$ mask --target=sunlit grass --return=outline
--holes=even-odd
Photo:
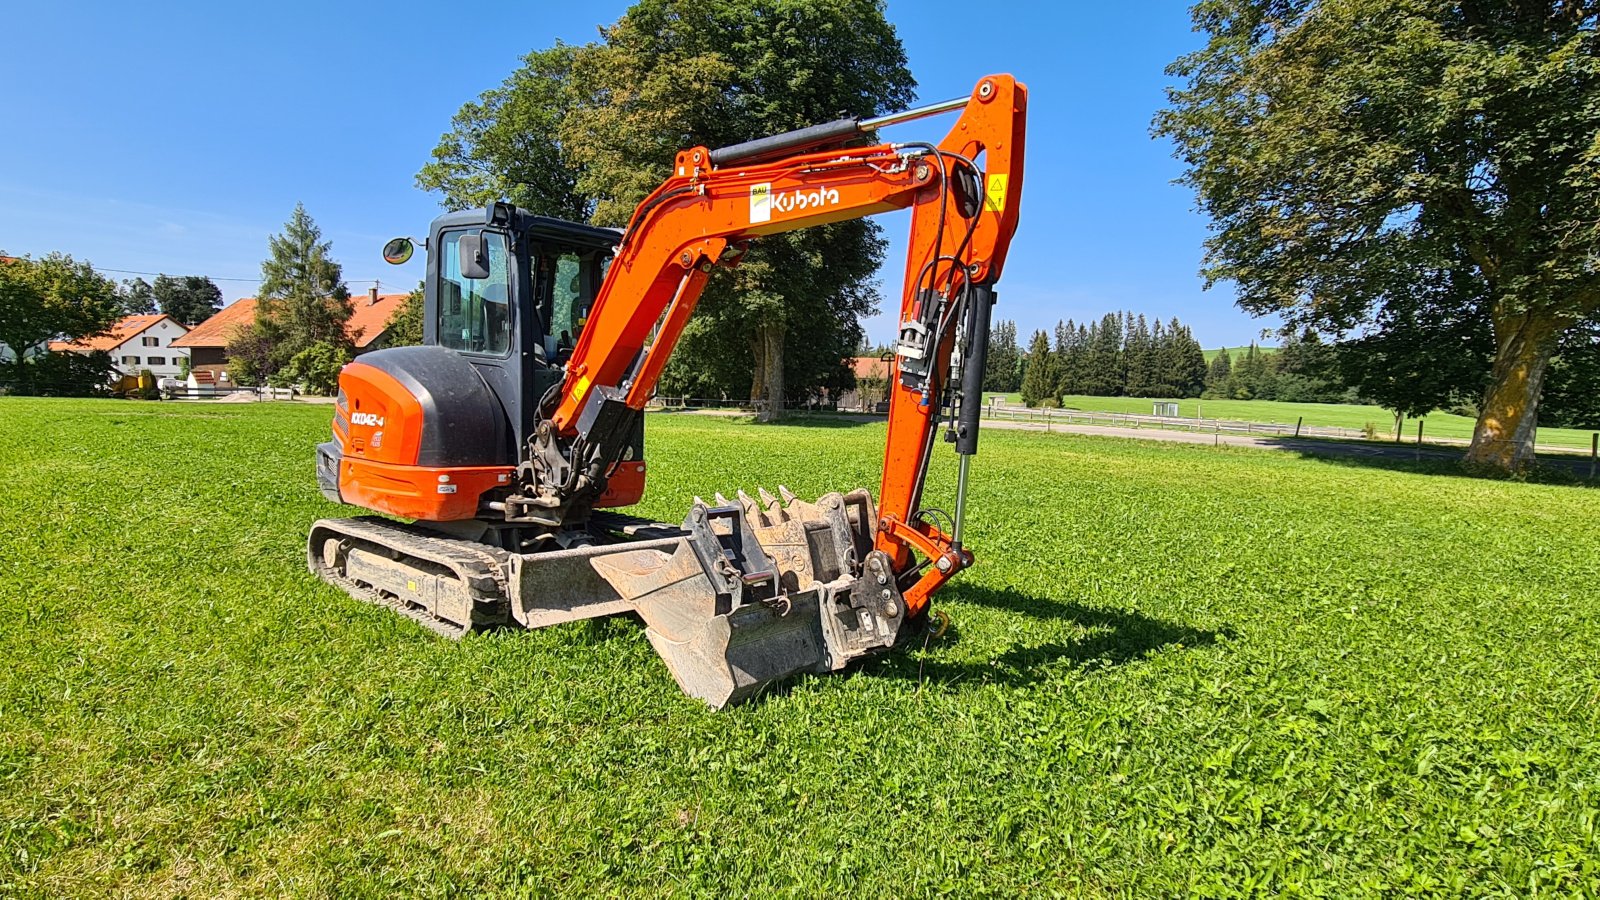
[[[1600,544],[1592,489],[1454,478],[1441,469],[1384,469],[1269,453],[1012,432],[986,434],[975,469],[968,541],[980,562],[937,599],[956,624],[942,642],[908,647],[842,676],[805,678],[755,704],[715,714],[679,694],[635,623],[619,620],[449,642],[323,585],[304,570],[302,539],[311,519],[340,512],[314,491],[310,448],[327,433],[327,407],[0,400],[0,818],[0,895],[437,894],[525,893],[769,896],[1321,894],[1334,895],[1580,894],[1600,882]],[[877,483],[883,425],[766,427],[667,413],[649,420],[650,491],[640,513],[679,520],[693,495],[782,483],[804,495]],[[948,504],[953,460],[941,443],[927,502]]]

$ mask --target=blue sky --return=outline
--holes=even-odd
[[[412,181],[461,104],[504,79],[524,52],[561,40],[584,43],[627,7],[624,2],[471,4],[211,3],[9,3],[0,75],[10,132],[0,143],[0,250],[38,255],[59,249],[109,269],[210,275],[231,299],[252,294],[269,235],[280,230],[297,201],[304,202],[329,239],[354,292],[378,279],[385,291],[409,289],[421,274],[418,262],[397,269],[383,264],[377,251],[390,235],[424,233],[439,204]],[[964,95],[983,73],[1011,72],[1030,86],[1029,155],[1022,221],[1000,288],[999,316],[1017,320],[1021,333],[1122,308],[1189,322],[1205,346],[1247,343],[1269,324],[1238,312],[1226,285],[1204,292],[1197,272],[1206,226],[1188,190],[1170,183],[1180,170],[1167,145],[1147,133],[1151,115],[1163,104],[1164,65],[1196,44],[1184,4],[988,3],[892,0],[887,9],[905,43],[922,102]],[[907,222],[903,213],[882,218],[893,242],[883,278],[888,311],[869,322],[869,336],[884,342],[892,336]],[[937,137],[947,125],[935,120],[886,132],[888,140]]]

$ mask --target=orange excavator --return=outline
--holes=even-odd
[[[721,708],[796,673],[836,671],[855,659],[893,646],[908,622],[925,622],[931,595],[974,560],[962,543],[970,462],[977,449],[981,389],[994,291],[1019,217],[1027,89],[1008,74],[979,80],[970,96],[873,119],[845,119],[718,149],[696,147],[678,153],[672,175],[643,202],[623,231],[535,216],[504,203],[436,219],[427,237],[424,344],[367,353],[342,369],[331,440],[317,447],[318,486],[328,498],[387,515],[316,521],[307,542],[310,569],[356,597],[389,606],[448,636],[509,624],[533,628],[600,616],[635,613],[683,692]],[[763,236],[904,208],[912,209],[909,259],[890,376],[888,434],[879,493],[858,489],[804,501],[784,489],[695,501],[682,524],[654,522],[615,511],[641,500],[646,476],[644,408],[714,266],[732,266]],[[957,487],[951,514],[923,506],[923,488],[940,423],[959,456]],[[862,137],[902,122],[956,111],[960,117],[940,143],[862,143]],[[401,263],[414,251],[409,238],[387,244],[384,258]]]

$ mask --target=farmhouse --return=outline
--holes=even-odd
[[[71,341],[51,341],[47,347],[54,352],[73,352],[86,354],[95,351],[106,351],[118,372],[124,375],[136,375],[147,369],[157,378],[174,378],[179,376],[183,360],[189,353],[176,343],[188,333],[188,329],[167,315],[157,313],[128,316],[115,323],[105,334]]]
[[[203,367],[224,383],[228,360],[226,347],[240,329],[254,321],[258,298],[248,297],[237,300],[194,328],[176,345],[188,351],[194,368],[198,371]],[[353,313],[345,328],[359,354],[384,347],[387,340],[386,324],[408,294],[381,294],[374,288],[352,298]]]
[[[849,359],[856,378],[856,388],[841,394],[837,408],[841,410],[872,411],[887,411],[879,408],[887,399],[887,381],[889,366],[885,360],[875,356],[860,356]]]

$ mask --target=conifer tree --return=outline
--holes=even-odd
[[[1034,407],[1049,399],[1054,398],[1057,379],[1050,338],[1046,332],[1040,330],[1035,332],[1031,340],[1025,373],[1021,385],[1021,396],[1025,406]]]

